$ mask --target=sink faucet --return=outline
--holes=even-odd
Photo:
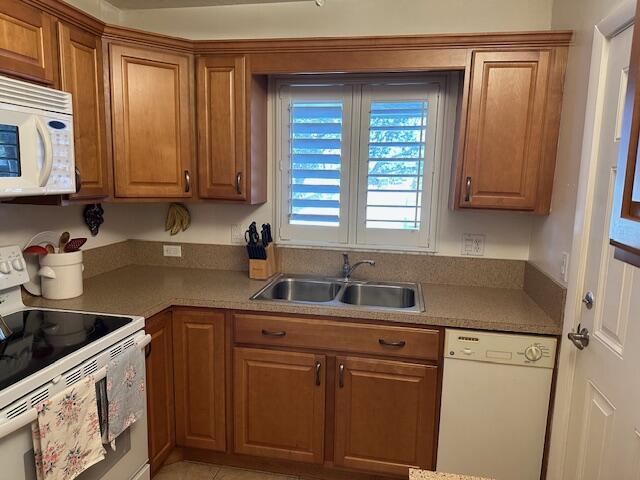
[[[375,266],[375,261],[371,260],[365,260],[359,261],[351,265],[349,261],[349,257],[347,253],[343,253],[342,277],[344,281],[349,281],[351,275],[355,269],[359,266],[363,264],[367,264],[371,266]]]

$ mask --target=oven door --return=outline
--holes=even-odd
[[[146,414],[116,439],[116,451],[112,450],[111,445],[105,445],[106,453],[106,459],[96,464],[77,477],[80,480],[124,480],[144,478],[145,468],[148,462],[147,429]],[[0,477],[15,480],[36,480],[33,446],[30,426],[27,426],[0,439],[0,464],[3,472]],[[98,394],[98,406],[99,412],[104,405],[104,400]],[[97,387],[98,393],[101,388]]]
[[[19,110],[11,110],[6,104],[0,104],[0,193],[4,196],[19,196],[36,192],[48,183],[53,165],[53,153],[50,135],[40,116],[35,114]]]

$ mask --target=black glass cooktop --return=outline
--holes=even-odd
[[[79,349],[101,338],[131,322],[132,318],[79,313],[39,310],[26,310],[2,317],[13,333],[4,341],[0,341],[0,390],[6,388]]]

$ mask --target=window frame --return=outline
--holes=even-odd
[[[453,162],[456,121],[460,93],[458,73],[424,72],[409,76],[392,74],[370,75],[312,75],[282,76],[271,78],[272,91],[276,92],[274,105],[275,121],[271,136],[274,140],[275,187],[274,208],[277,243],[291,247],[310,247],[361,250],[409,251],[437,253],[438,228],[440,221],[440,211],[448,206],[448,182],[443,181]],[[367,141],[364,145],[365,155],[368,151],[368,131],[368,114],[363,107],[365,86],[380,86],[384,85],[426,85],[437,90],[436,108],[430,106],[428,127],[433,126],[433,159],[431,167],[431,178],[427,178],[427,163],[423,179],[423,206],[422,218],[427,217],[424,232],[418,242],[397,241],[397,236],[402,230],[391,230],[378,241],[374,238],[367,243],[362,243],[362,233],[358,239],[358,231],[366,225],[363,209],[367,197],[360,192],[367,185],[362,185],[362,169],[366,173],[368,165],[362,160],[363,138]],[[343,129],[343,145],[350,149],[348,157],[348,172],[349,182],[341,190],[341,208],[347,206],[346,225],[341,225],[340,229],[347,228],[338,238],[326,238],[326,233],[314,234],[328,228],[306,226],[292,230],[287,220],[288,178],[283,163],[288,160],[283,155],[289,142],[288,128],[281,128],[285,117],[283,96],[288,95],[290,86],[323,88],[342,87],[350,91],[351,119],[344,113],[343,124],[349,123],[351,128]],[[343,192],[348,193],[346,203],[343,205]],[[295,230],[305,230],[312,234],[299,233]],[[364,128],[358,129],[361,124]]]

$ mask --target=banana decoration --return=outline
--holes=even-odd
[[[180,231],[185,231],[189,228],[191,221],[190,212],[184,204],[178,203],[173,203],[169,205],[165,225],[165,231],[169,231],[171,236],[177,235]]]

